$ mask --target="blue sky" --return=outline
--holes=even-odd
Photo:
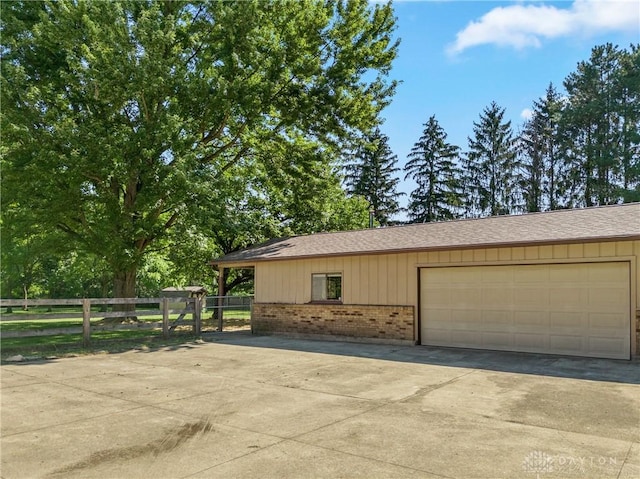
[[[576,69],[577,63],[589,59],[592,47],[609,42],[628,49],[629,43],[640,43],[640,2],[636,0],[567,0],[559,2],[529,1],[395,1],[394,8],[397,19],[397,34],[401,42],[391,75],[401,81],[391,105],[382,112],[385,122],[380,129],[388,136],[391,149],[398,157],[398,166],[402,167],[411,148],[421,135],[424,123],[433,114],[448,134],[448,140],[466,150],[468,137],[482,110],[493,101],[506,109],[506,114],[516,132],[533,101],[542,96],[551,81],[561,92],[563,79]],[[403,181],[399,190],[409,193],[415,186],[409,181]],[[406,195],[400,202],[404,206],[407,200]]]

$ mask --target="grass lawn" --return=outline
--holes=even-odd
[[[82,318],[72,318],[68,319],[50,319],[28,320],[0,321],[0,332],[5,331],[35,331],[47,329],[54,329],[75,327],[82,326]],[[250,311],[246,310],[226,310],[223,315],[225,326],[238,326],[250,322]],[[162,315],[158,315],[138,316],[138,320],[144,322],[162,322]],[[203,315],[203,324],[215,324],[217,327],[217,319],[211,319],[212,313],[206,311]],[[37,311],[33,308],[31,311],[15,313],[23,315],[44,313],[47,310]],[[91,319],[92,324],[100,324],[103,320],[99,317]],[[176,314],[170,316],[170,321],[176,320],[177,316]],[[191,320],[192,316],[189,313],[184,320]],[[54,310],[58,314],[65,311]],[[71,310],[65,312],[77,312],[77,310]],[[99,314],[98,310],[94,310],[96,314]]]
[[[189,326],[181,327],[172,333],[169,339],[163,338],[161,329],[92,331],[90,348],[82,348],[82,334],[58,334],[13,338],[2,337],[1,332],[10,332],[52,330],[64,328],[82,327],[82,318],[62,319],[52,319],[0,321],[0,358],[5,359],[11,356],[19,355],[35,358],[53,356],[64,356],[80,354],[88,354],[98,351],[116,352],[136,348],[154,348],[196,340]],[[250,321],[250,310],[224,310],[224,330],[248,329]],[[213,313],[210,309],[203,314],[202,323],[203,331],[217,330],[218,320],[211,317]],[[15,307],[13,313],[26,316],[30,314],[43,314],[47,312],[47,308],[32,308],[28,311],[18,311]],[[162,322],[162,315],[152,315],[148,316],[138,316],[138,320],[144,322]],[[50,313],[77,313],[79,308],[67,307],[65,308],[54,308]],[[102,324],[103,320],[99,316],[91,319],[92,324]],[[170,321],[175,321],[178,315],[171,315]],[[191,320],[190,313],[184,320]],[[95,314],[99,315],[99,310],[95,309]]]
[[[92,334],[90,347],[82,347],[82,335],[77,334],[44,336],[21,338],[3,338],[0,342],[0,357],[3,361],[12,356],[21,355],[28,359],[73,356],[84,354],[93,354],[97,352],[105,352],[114,353],[134,349],[156,349],[168,346],[192,342],[198,339],[191,332],[174,332],[169,339],[163,339],[161,331],[149,330],[142,331],[103,331]]]
[[[48,329],[55,329],[75,327],[82,326],[82,319],[59,319],[57,320],[30,320],[8,321],[4,321],[0,322],[0,332],[27,331],[34,331]],[[94,323],[101,321],[98,319],[92,319],[91,322]]]

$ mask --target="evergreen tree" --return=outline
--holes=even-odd
[[[520,150],[522,155],[521,168],[521,189],[524,202],[524,207],[527,212],[532,212],[557,209],[562,206],[563,190],[563,181],[562,158],[558,148],[559,136],[559,124],[562,111],[562,99],[552,83],[547,88],[545,96],[534,102],[532,116],[525,122],[523,130],[520,136]]]
[[[505,215],[515,212],[517,208],[516,152],[514,135],[512,130],[510,121],[504,121],[505,110],[492,101],[490,106],[484,109],[479,122],[474,122],[474,137],[468,139],[469,149],[464,164],[466,168],[464,180],[464,192],[466,196],[466,202],[467,216]]]
[[[588,206],[613,204],[621,201],[638,187],[640,178],[638,174],[638,112],[640,108],[638,90],[640,86],[637,47],[629,53],[622,52],[610,43],[593,48],[589,61],[579,63],[576,72],[571,73],[564,82],[568,95],[568,104],[563,115],[563,131],[573,206]]]
[[[398,199],[402,194],[397,192],[397,186],[400,179],[395,175],[400,169],[396,167],[397,156],[393,154],[388,144],[388,137],[382,133],[377,127],[372,133],[364,137],[362,143],[356,150],[353,162],[346,167],[347,172],[346,177],[347,190],[349,194],[365,197],[374,213],[374,218],[383,226],[389,225],[392,221],[392,217],[400,211]]]
[[[433,115],[424,126],[423,134],[414,145],[408,157],[409,161],[405,165],[404,170],[406,174],[405,179],[412,178],[417,184],[417,188],[411,193],[408,208],[410,222],[420,223],[452,219],[457,218],[461,205],[459,177],[461,172],[456,165],[460,148],[447,142],[447,134]]]
[[[618,185],[617,196],[621,197],[624,202],[640,201],[640,44],[630,46],[630,51],[621,51],[620,68],[616,76],[616,81],[614,89],[616,97],[616,101],[621,119],[619,126],[619,154],[620,162],[618,170]]]

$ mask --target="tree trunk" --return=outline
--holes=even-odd
[[[114,278],[114,283],[113,292],[114,298],[136,298],[136,293],[135,289],[136,283],[136,277],[137,269],[132,266],[129,270],[119,271],[116,272]],[[116,311],[135,311],[135,304],[121,304],[119,305],[114,305],[113,310]],[[133,315],[130,319],[136,319]]]
[[[109,294],[109,286],[110,280],[108,274],[103,273],[100,277],[100,298],[107,298]],[[107,309],[107,305],[100,305],[100,312],[106,312],[108,308]]]
[[[23,311],[28,311],[28,288],[27,284],[23,284]]]
[[[135,289],[136,281],[136,275],[137,271],[135,267],[133,267],[128,270],[120,271],[116,271],[114,278],[114,297],[119,298],[132,298],[136,297]]]

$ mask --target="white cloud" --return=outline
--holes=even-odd
[[[527,108],[526,108],[521,111],[520,116],[524,121],[529,120],[531,119],[533,115],[533,111],[531,109]]]
[[[462,30],[457,33],[455,42],[448,46],[447,50],[450,55],[458,54],[468,48],[485,44],[512,47],[518,49],[541,46],[543,40],[576,34],[588,35],[609,31],[638,31],[640,23],[640,8],[637,0],[575,0],[569,8],[560,8],[538,4],[530,5],[519,4],[494,8],[479,19],[470,23]]]

